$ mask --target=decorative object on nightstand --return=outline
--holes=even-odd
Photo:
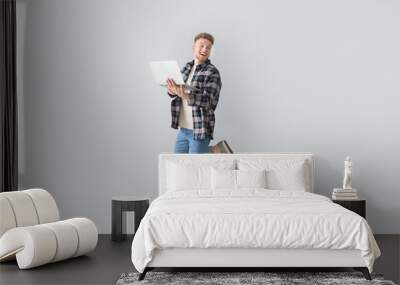
[[[355,200],[359,199],[357,189],[349,189],[335,188],[333,189],[332,198],[334,200]]]
[[[357,200],[358,198],[358,194],[357,189],[353,189],[351,185],[352,183],[352,164],[351,157],[347,156],[344,163],[344,173],[343,184],[343,188],[335,188],[333,189],[332,198],[334,200]]]
[[[126,239],[127,235],[123,233],[123,218],[124,212],[133,211],[135,215],[135,231],[138,229],[139,225],[147,210],[149,206],[150,201],[150,197],[125,196],[112,197],[112,241],[121,241]]]
[[[361,199],[347,200],[338,199],[336,200],[331,200],[335,203],[340,205],[345,208],[354,212],[361,216],[361,217],[366,218],[366,201],[365,199]]]
[[[352,184],[352,164],[351,157],[349,156],[347,156],[344,165],[344,174],[343,185],[343,189],[352,189],[351,182]]]

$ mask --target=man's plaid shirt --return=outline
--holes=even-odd
[[[208,138],[213,140],[213,134],[215,123],[215,117],[214,112],[216,109],[218,103],[220,90],[222,86],[222,84],[219,72],[208,58],[205,62],[197,66],[192,78],[191,85],[194,88],[188,96],[188,105],[192,107],[193,127],[193,131],[194,139],[198,140]],[[171,108],[172,120],[171,127],[175,129],[179,128],[179,117],[182,106],[182,99],[178,96],[169,94],[170,97],[174,98],[171,102]],[[183,67],[181,71],[183,76],[184,82],[186,82],[194,64],[194,60],[192,60]]]

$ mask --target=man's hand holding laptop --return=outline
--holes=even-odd
[[[188,99],[188,96],[186,92],[185,91],[185,86],[183,85],[177,85],[173,79],[172,78],[168,78],[166,82],[167,86],[168,93],[173,94],[171,95],[176,95],[183,99]]]

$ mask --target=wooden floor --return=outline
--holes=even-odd
[[[0,264],[0,285],[13,284],[115,284],[121,274],[125,272],[133,272],[134,268],[131,262],[130,255],[131,239],[118,243],[111,241],[110,235],[100,235],[98,245],[95,251],[88,255],[28,270],[19,270],[15,262],[11,262]],[[375,235],[376,239],[382,251],[382,255],[375,263],[375,272],[384,274],[385,278],[393,281],[399,284],[400,265],[399,261],[400,257],[400,235]]]

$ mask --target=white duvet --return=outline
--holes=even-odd
[[[132,244],[132,261],[137,270],[141,273],[151,260],[155,249],[176,248],[264,248],[339,249],[359,249],[367,267],[372,272],[374,260],[380,255],[380,251],[373,236],[372,232],[366,220],[354,213],[341,207],[323,196],[306,192],[253,189],[242,189],[237,191],[183,191],[166,193],[154,200],[140,224]]]

